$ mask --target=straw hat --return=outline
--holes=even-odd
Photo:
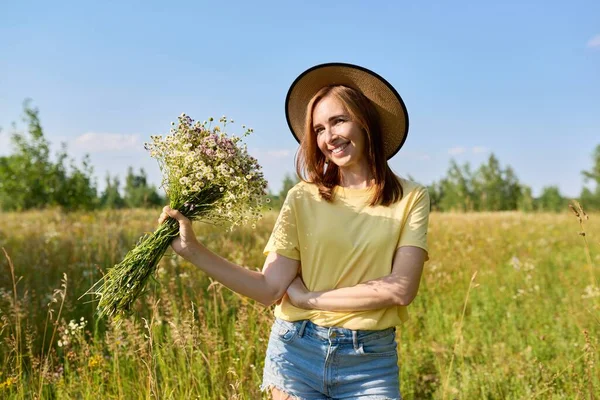
[[[314,66],[298,76],[289,89],[286,99],[286,116],[288,124],[296,140],[300,142],[304,135],[306,112],[306,108],[311,98],[323,87],[333,85],[342,85],[358,89],[373,103],[379,114],[386,157],[388,159],[395,155],[405,142],[409,127],[407,109],[402,99],[396,90],[383,78],[374,72],[356,65],[344,63],[327,63]]]

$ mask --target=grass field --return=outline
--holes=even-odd
[[[172,255],[165,256],[149,293],[138,303],[135,316],[118,326],[94,318],[92,298],[77,299],[101,276],[101,272],[119,261],[143,232],[154,230],[159,210],[136,210],[67,215],[52,211],[0,214],[0,244],[13,262],[15,281],[7,257],[0,252],[0,398],[260,399],[259,385],[273,311],[239,296],[213,282],[192,265]],[[430,222],[430,255],[418,297],[410,307],[410,322],[398,330],[401,371],[401,389],[405,399],[600,399],[599,339],[600,330],[600,215],[592,215],[585,225],[587,248],[577,218],[572,214],[526,214],[512,213],[432,214]],[[231,233],[200,223],[195,228],[202,242],[222,256],[253,269],[261,268],[265,257],[261,254],[277,215],[269,213],[256,228]]]

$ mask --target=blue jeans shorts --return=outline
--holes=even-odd
[[[395,328],[370,331],[318,326],[307,320],[290,322],[277,318],[272,326],[266,356],[261,390],[270,392],[270,388],[276,388],[297,399],[306,400],[345,399],[376,400],[401,400],[399,388],[399,375],[397,346],[395,338]]]

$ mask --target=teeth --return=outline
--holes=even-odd
[[[332,153],[336,154],[339,153],[347,147],[348,143],[346,143],[338,147],[333,150],[332,149]]]

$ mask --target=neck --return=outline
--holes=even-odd
[[[357,189],[361,189],[369,187],[374,184],[374,179],[367,165],[360,166],[356,166],[355,168],[340,168],[340,186],[350,188]]]

